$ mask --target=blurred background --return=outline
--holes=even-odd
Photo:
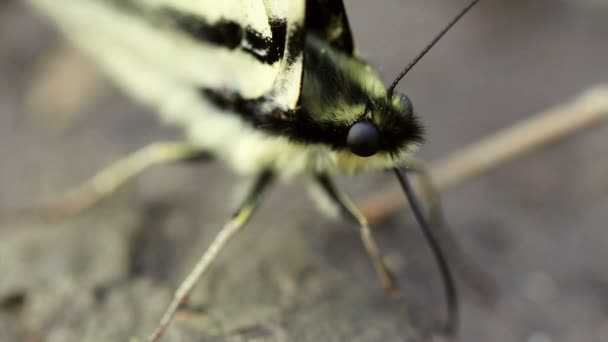
[[[152,330],[175,289],[235,206],[235,189],[242,183],[221,163],[158,166],[82,215],[57,222],[0,218],[0,341],[125,341],[131,336],[145,336]],[[608,341],[608,167],[608,123],[511,162],[493,172],[441,194],[450,227],[472,259],[495,279],[500,289],[495,297],[484,295],[462,277],[458,280],[463,300],[461,341]],[[305,178],[291,184],[274,188],[246,230],[227,248],[192,295],[188,309],[169,330],[167,341],[403,341],[417,329],[427,330],[443,318],[443,294],[435,264],[415,223],[405,210],[375,230],[388,262],[396,270],[412,317],[406,317],[401,307],[388,299],[365,254],[355,230],[348,223],[327,219],[319,213],[307,194]],[[424,160],[434,160],[460,147],[550,107],[563,103],[595,84],[608,81],[608,0],[485,0],[464,18],[402,82],[398,89],[410,95],[428,130],[427,142],[419,153]],[[96,71],[92,65],[60,39],[52,27],[18,0],[0,2],[0,212],[53,199],[110,163],[151,142],[180,137],[180,131],[160,125],[152,114],[126,98]],[[386,0],[378,2],[351,0],[346,4],[358,49],[377,65],[388,83],[467,1]],[[380,185],[397,184],[388,173],[340,179],[346,191],[360,199]]]

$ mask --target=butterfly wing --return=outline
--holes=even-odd
[[[130,94],[146,104],[162,109],[183,97],[201,88],[209,88],[236,94],[247,100],[265,96],[284,109],[294,108],[299,96],[302,73],[303,25],[305,6],[304,0],[289,1],[275,0],[194,0],[29,0],[37,7],[53,19],[66,35],[101,65]]]

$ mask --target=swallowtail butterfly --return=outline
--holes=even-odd
[[[99,63],[106,72],[133,98],[155,110],[163,120],[181,127],[186,134],[183,142],[159,143],[144,149],[121,161],[91,181],[98,197],[111,192],[118,184],[151,165],[164,162],[193,159],[205,155],[224,162],[240,174],[256,176],[256,181],[234,216],[229,220],[179,289],[151,339],[157,342],[169,324],[175,312],[225,244],[242,228],[255,210],[265,189],[277,178],[288,178],[302,174],[311,175],[335,204],[359,226],[364,246],[389,292],[397,293],[396,282],[383,261],[366,220],[347,197],[335,187],[330,177],[337,174],[393,169],[410,202],[437,259],[445,285],[448,307],[446,334],[456,329],[457,304],[454,284],[446,261],[406,177],[407,171],[420,171],[412,156],[423,137],[423,130],[409,97],[394,93],[395,85],[423,55],[479,0],[473,1],[444,29],[396,79],[390,87],[386,87],[373,67],[357,54],[344,5],[340,0],[28,0],[54,21],[67,37]]]

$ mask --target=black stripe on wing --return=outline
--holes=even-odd
[[[181,11],[177,9],[167,6],[156,7],[152,6],[145,6],[134,0],[103,0],[118,8],[123,12],[135,15],[154,25],[169,27],[183,33],[192,39],[232,50],[240,50],[252,56],[261,62],[270,65],[279,61],[284,57],[287,31],[287,24],[286,19],[271,17],[268,21],[272,36],[267,36],[249,26],[231,20],[223,19],[213,22],[207,21],[204,17]]]
[[[350,28],[344,5],[342,0],[308,0],[306,6],[306,26],[308,33],[312,33],[317,35],[327,42],[331,46],[345,53],[352,55],[354,52],[354,46],[352,38],[352,34]]]
[[[201,98],[211,103],[228,115],[233,114],[237,115],[252,127],[274,136],[280,136],[301,144],[322,144],[336,150],[348,149],[347,143],[347,137],[351,124],[330,121],[326,122],[313,120],[310,113],[305,113],[305,108],[298,108],[294,112],[286,113],[276,110],[270,113],[264,112],[264,98],[246,99],[237,94],[202,87],[198,89]],[[387,124],[380,127],[380,134],[383,138],[380,143],[380,150],[391,154],[398,153],[400,149],[411,143],[418,143],[423,141],[423,129],[416,116],[411,116],[404,124],[403,119],[398,117],[402,113],[392,113],[387,110],[385,119]]]
[[[172,22],[174,26],[194,39],[224,47],[230,49],[239,49],[251,55],[263,63],[268,64],[273,64],[283,58],[286,41],[287,25],[285,20],[274,18],[269,18],[269,24],[272,36],[268,37],[248,26],[244,27],[234,21],[222,20],[212,23],[208,23],[204,18],[172,9],[167,9],[162,12],[163,16]]]

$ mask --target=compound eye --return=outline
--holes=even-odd
[[[379,133],[377,127],[372,123],[368,121],[361,121],[354,124],[349,130],[347,137],[347,146],[351,149],[352,153],[362,157],[370,157],[378,152],[380,140]]]

